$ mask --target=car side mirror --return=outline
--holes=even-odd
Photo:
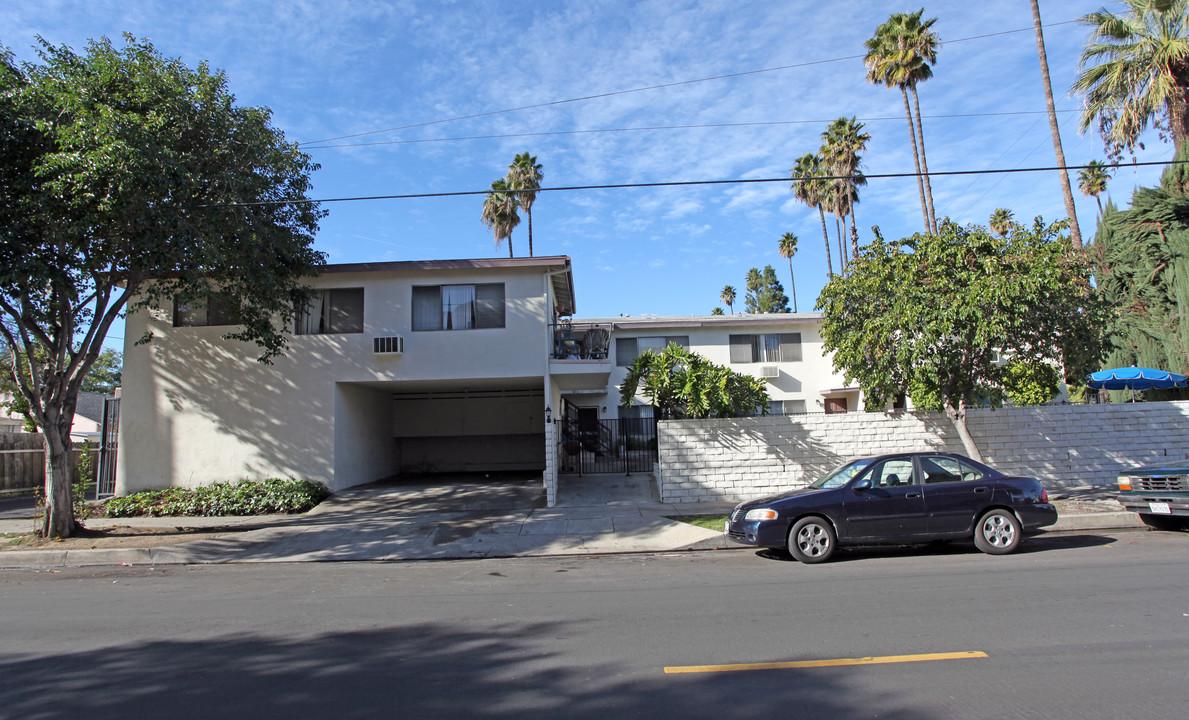
[[[864,479],[857,481],[851,488],[856,491],[868,490],[872,488],[872,481],[868,478],[864,478]]]

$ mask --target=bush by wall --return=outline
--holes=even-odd
[[[261,481],[243,481],[232,483],[218,483],[191,489],[179,488],[139,492],[123,497],[113,498],[106,503],[106,513],[110,517],[159,516],[216,516],[302,513],[311,509],[330,495],[328,489],[319,482],[272,478]]]

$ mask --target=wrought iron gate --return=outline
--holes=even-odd
[[[654,418],[628,418],[605,420],[582,417],[575,406],[566,402],[562,425],[559,453],[562,474],[581,474],[651,472],[657,458],[657,424]]]
[[[116,465],[118,440],[120,398],[110,397],[105,399],[99,453],[99,463],[96,487],[96,500],[113,495],[115,491]]]

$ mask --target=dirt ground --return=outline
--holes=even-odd
[[[179,525],[164,527],[141,527],[119,526],[80,530],[73,537],[57,540],[48,540],[37,537],[32,533],[10,533],[0,534],[0,551],[132,548],[158,547],[223,536],[254,529],[253,527],[208,527],[196,528]],[[185,518],[177,518],[183,523]]]

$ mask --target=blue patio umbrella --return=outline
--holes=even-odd
[[[1132,367],[1103,370],[1087,375],[1088,387],[1112,390],[1122,390],[1168,389],[1189,386],[1189,378],[1183,375],[1167,371],[1133,366]]]

